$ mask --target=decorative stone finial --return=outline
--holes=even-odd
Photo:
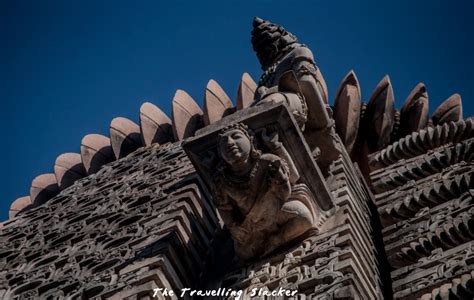
[[[251,41],[254,49],[261,64],[262,69],[264,70],[268,68],[280,54],[287,51],[290,45],[298,42],[297,38],[292,34],[280,26],[264,20],[255,16],[253,23],[252,37]]]

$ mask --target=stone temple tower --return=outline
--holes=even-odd
[[[461,97],[455,93],[429,115],[427,88],[421,83],[415,87],[399,110],[394,107],[394,95],[389,77],[385,76],[365,102],[357,78],[353,70],[341,81],[333,107],[329,105],[327,87],[310,49],[282,27],[255,17],[251,42],[264,72],[257,84],[248,74],[244,74],[238,87],[236,106],[216,81],[210,80],[205,90],[203,109],[185,92],[179,89],[173,98],[171,119],[152,103],[144,103],[139,110],[140,125],[119,116],[111,121],[109,137],[91,133],[82,139],[79,153],[64,153],[55,160],[54,173],[38,175],[33,181],[28,195],[15,200],[10,206],[10,219],[0,224],[0,299],[363,299],[474,299],[474,178],[474,118],[463,119]]]

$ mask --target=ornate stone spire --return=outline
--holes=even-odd
[[[267,69],[272,64],[279,54],[286,52],[289,46],[298,42],[297,38],[294,35],[287,31],[283,27],[257,17],[255,17],[253,23],[252,37],[251,40],[254,51],[255,51],[260,62],[263,70]]]

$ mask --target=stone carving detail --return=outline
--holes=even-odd
[[[451,122],[440,125],[433,128],[430,127],[426,129],[415,132],[403,138],[384,149],[376,153],[369,159],[371,168],[373,170],[390,165],[401,159],[414,157],[423,154],[444,144],[452,143],[456,143],[465,139],[474,137],[474,121],[473,117],[468,119],[455,122]]]
[[[427,94],[423,85],[418,85],[412,93],[402,109],[399,133],[414,131],[386,148],[369,155],[370,177],[383,228],[382,233],[388,260],[392,269],[391,275],[394,299],[472,299],[472,291],[463,290],[468,284],[473,267],[472,245],[474,238],[472,197],[473,179],[473,119],[461,120],[461,102],[455,97],[441,105],[428,122],[437,126],[423,129],[427,114]],[[464,284],[460,284],[460,278],[464,278]],[[421,116],[418,120],[415,115]]]
[[[404,226],[398,230],[386,235],[385,243],[389,261],[391,265],[397,268],[417,262],[421,257],[428,256],[435,248],[449,249],[470,241],[474,238],[474,231],[469,225],[473,216],[472,211],[474,207],[473,197],[471,191],[463,194],[460,198],[451,201],[452,205],[448,206],[442,205],[442,209],[432,209],[426,214],[433,216],[425,220],[424,216],[410,220],[410,222],[405,222]]]
[[[286,102],[302,130],[311,151],[318,147],[324,154],[319,164],[324,169],[338,157],[339,148],[335,140],[334,122],[332,118],[332,112],[328,104],[327,88],[321,73],[316,65],[311,50],[298,42],[297,38],[282,27],[256,17],[253,23],[252,44],[264,72],[260,79],[255,95],[255,104],[262,102]]]
[[[405,184],[406,183],[412,180],[419,180],[442,171],[443,169],[455,164],[462,162],[468,162],[472,161],[474,154],[474,139],[470,139],[448,147],[439,149],[429,154],[406,161],[402,160],[396,164],[386,168],[383,172],[373,172],[372,175],[373,186],[375,191],[380,192],[389,190]]]
[[[326,299],[332,295],[337,298],[362,299],[383,299],[377,258],[375,254],[375,247],[368,232],[361,230],[359,226],[370,228],[367,217],[363,212],[367,211],[368,191],[355,178],[362,178],[354,172],[346,171],[350,163],[350,159],[340,159],[332,166],[331,170],[336,178],[330,188],[335,195],[335,203],[340,209],[325,222],[318,235],[314,235],[306,239],[298,245],[293,246],[282,254],[244,266],[237,266],[223,278],[218,286],[235,289],[242,289],[246,300],[253,289],[277,290],[279,288],[284,288],[298,290],[295,299]],[[351,197],[356,194],[361,197]],[[254,299],[267,299],[263,297]]]
[[[427,292],[440,287],[444,284],[449,283],[451,279],[458,278],[464,274],[470,274],[474,269],[474,264],[471,263],[474,257],[473,246],[473,242],[469,242],[452,249],[444,251],[440,250],[435,252],[430,256],[421,259],[418,263],[397,270],[392,273],[393,279],[394,299],[417,299]]]
[[[386,197],[384,203],[380,203],[379,212],[383,224],[387,226],[402,220],[409,219],[422,212],[423,209],[430,208],[459,197],[463,193],[474,187],[474,166],[461,164],[460,167],[453,169],[461,174],[454,175],[439,179],[429,178],[428,185],[410,189],[402,191],[398,190]]]
[[[421,300],[442,299],[474,299],[474,288],[473,290],[474,282],[474,270],[459,277],[453,278],[450,283],[446,283],[442,285],[438,288],[433,289],[430,293],[425,294],[420,298]]]
[[[460,137],[456,132],[465,132],[466,127],[473,126],[462,121],[462,108],[461,97],[457,94],[453,95],[437,108],[430,120],[428,110],[428,94],[424,83],[419,83],[410,93],[401,109],[397,111],[394,106],[395,99],[389,76],[385,76],[376,87],[368,103],[361,103],[360,90],[353,70],[342,81],[336,95],[335,108],[335,116],[336,130],[341,136],[344,144],[349,151],[351,158],[357,162],[366,179],[370,182],[369,173],[373,170],[387,166],[403,158],[408,158],[425,153],[427,149],[432,149],[447,142],[443,139],[456,139]],[[442,135],[442,131],[451,132],[452,136]],[[437,127],[434,131],[433,125]],[[468,131],[473,131],[467,127]]]
[[[212,176],[216,205],[235,242],[235,249],[238,256],[243,259],[248,259],[269,253],[278,247],[302,235],[317,224],[319,218],[315,202],[305,184],[298,184],[299,176],[298,171],[287,151],[279,140],[277,132],[269,133],[265,127],[260,133],[260,140],[269,152],[263,152],[256,147],[258,137],[242,123],[237,123],[221,130],[218,140],[218,150],[219,160],[216,170]]]
[[[324,209],[331,208],[332,201],[321,175],[304,144],[299,150],[293,144],[293,149],[288,149],[289,137],[294,138],[300,131],[293,123],[285,106],[268,104],[242,110],[217,122],[203,131],[198,131],[196,137],[185,141],[184,146],[194,164],[200,172],[203,180],[208,182],[214,196],[214,202],[225,224],[233,237],[236,254],[243,260],[247,260],[261,257],[307,233],[312,228],[315,232],[327,214]],[[307,176],[315,176],[321,185],[312,190],[306,184],[310,182]],[[298,157],[306,160],[306,164],[294,161]],[[316,199],[315,194],[326,195],[324,199]],[[275,122],[273,118],[283,116],[283,120]],[[283,130],[282,126],[289,126],[289,130]],[[306,175],[312,168],[313,175]],[[300,156],[295,150],[305,154]],[[323,204],[318,206],[318,200]],[[303,164],[307,170],[302,169]]]

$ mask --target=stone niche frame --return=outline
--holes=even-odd
[[[279,140],[287,150],[293,161],[299,173],[300,177],[299,182],[305,183],[309,188],[318,208],[325,214],[332,212],[334,207],[334,202],[320,169],[313,158],[308,146],[293,116],[288,110],[287,106],[283,103],[269,104],[254,106],[241,110],[197,131],[194,136],[184,140],[182,146],[199,174],[207,186],[211,186],[210,180],[211,176],[210,171],[213,168],[212,157],[217,157],[217,139],[219,131],[232,124],[238,123],[242,123],[246,125],[255,132],[262,128],[270,128],[278,132]]]

